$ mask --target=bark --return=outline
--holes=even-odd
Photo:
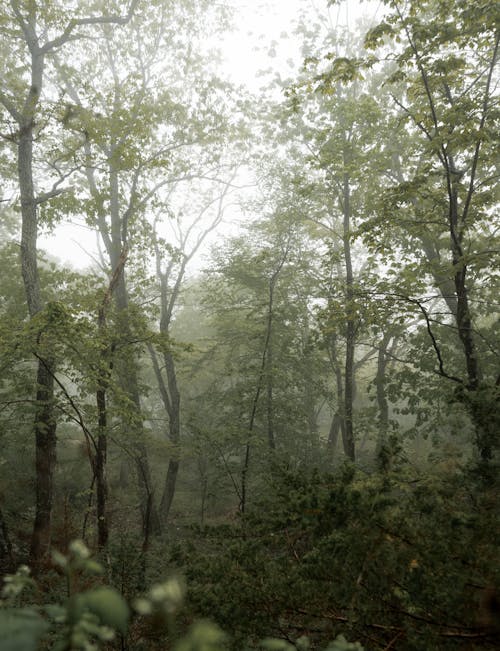
[[[162,519],[166,522],[168,518],[175,493],[177,477],[180,464],[179,453],[180,433],[180,411],[181,407],[180,394],[177,383],[176,369],[174,359],[171,353],[164,354],[164,362],[167,374],[167,381],[169,389],[170,397],[169,428],[169,438],[173,445],[173,450],[169,461],[160,508]]]
[[[452,181],[450,188],[449,199],[450,245],[452,253],[452,261],[455,271],[454,278],[455,290],[457,301],[456,322],[459,338],[463,349],[467,378],[467,394],[466,403],[474,425],[476,437],[476,445],[483,462],[488,462],[492,457],[492,444],[498,434],[493,431],[496,425],[489,417],[490,409],[482,401],[477,399],[477,394],[482,377],[474,338],[470,308],[468,287],[466,283],[468,268],[465,262],[462,244],[463,234],[463,225],[460,221],[457,189]]]
[[[389,404],[387,399],[385,387],[387,364],[387,352],[392,336],[387,332],[383,338],[378,350],[377,363],[377,371],[375,381],[378,412],[378,434],[376,450],[377,456],[387,442],[387,434],[389,427]]]
[[[342,432],[343,439],[344,437],[343,426],[344,422],[342,418],[338,412],[335,412],[332,418],[329,430],[328,441],[328,447],[332,456],[334,455],[337,446],[339,435]]]
[[[354,363],[356,328],[354,313],[353,271],[351,255],[350,228],[351,211],[350,202],[350,187],[348,174],[344,172],[343,187],[343,241],[345,268],[346,296],[346,309],[347,313],[346,324],[346,349],[345,366],[344,415],[343,445],[346,456],[353,461],[355,460],[355,446],[353,422],[354,376]],[[344,160],[344,165],[348,161]]]
[[[21,239],[21,258],[22,274],[29,314],[31,319],[42,310],[42,304],[37,259],[37,237],[38,233],[37,200],[35,195],[33,175],[33,125],[42,87],[44,63],[44,57],[39,47],[34,27],[34,16],[32,22],[27,26],[25,34],[31,57],[31,83],[22,112],[18,117],[19,130],[18,147],[18,178],[20,194],[22,222]],[[51,540],[51,528],[53,497],[53,478],[56,459],[56,420],[54,414],[54,386],[53,375],[56,364],[49,354],[38,358],[36,402],[34,430],[35,440],[35,481],[36,503],[30,553],[32,563],[36,566],[49,552]],[[38,339],[48,338],[40,333]]]
[[[105,548],[109,535],[109,524],[107,510],[107,503],[108,489],[106,473],[107,465],[107,438],[106,434],[107,426],[106,385],[100,381],[100,386],[96,393],[96,398],[98,414],[98,436],[97,440],[95,464],[96,484],[96,500],[98,543],[99,549]]]
[[[162,498],[160,508],[161,515],[164,522],[166,522],[168,518],[174,497],[175,493],[177,477],[180,463],[179,459],[176,457],[172,457],[169,461]]]
[[[5,574],[14,570],[14,561],[13,552],[7,525],[1,507],[0,509],[0,579]]]
[[[266,339],[266,358],[265,362],[266,368],[266,384],[267,402],[266,406],[267,418],[267,433],[268,445],[271,450],[275,450],[276,448],[274,425],[273,388],[273,330],[274,292],[277,275],[274,275],[269,284],[269,290],[268,313]]]
[[[160,519],[156,505],[152,479],[147,450],[144,440],[145,436],[142,415],[137,368],[135,360],[125,355],[114,364],[117,370],[119,382],[131,408],[131,414],[124,425],[133,436],[132,441],[134,453],[134,460],[138,481],[138,486],[143,534],[145,538],[149,540],[152,534],[158,535],[161,531]],[[128,315],[128,297],[124,272],[121,273],[114,296],[116,305],[121,318],[120,331],[122,341],[126,342],[132,340]]]
[[[337,357],[336,343],[333,335],[330,340],[329,353],[330,361],[334,371],[336,383],[337,395],[337,409],[333,416],[329,431],[328,446],[333,456],[336,449],[339,435],[341,432],[343,441],[345,437],[345,421],[343,417],[344,401],[344,383],[341,369]]]
[[[35,437],[36,449],[35,453],[36,485],[36,496],[35,517],[32,536],[30,554],[32,563],[36,565],[50,552],[54,474],[56,462],[56,421],[54,413],[54,364],[49,360],[40,359],[38,363],[35,423]]]
[[[155,349],[150,344],[149,349],[163,404],[169,420],[167,437],[172,445],[160,506],[160,516],[163,523],[167,522],[175,494],[178,473],[180,465],[179,448],[181,433],[181,398],[178,386],[175,362],[173,355],[168,349],[163,352],[163,362],[166,378],[162,374]],[[161,306],[160,325],[160,332],[168,336],[170,332],[170,327],[174,306],[177,300],[180,289],[180,284],[184,275],[187,258],[184,258],[178,278],[170,292],[168,283],[169,277],[172,270],[172,263],[163,274],[161,270],[161,255],[157,244],[155,248],[156,256],[157,276],[160,282],[160,302]]]
[[[121,387],[133,411],[126,426],[133,435],[134,461],[136,468],[144,540],[149,542],[151,534],[159,534],[161,530],[160,520],[155,502],[153,486],[147,451],[144,441],[144,431],[137,369],[135,360],[125,355],[115,363]],[[98,220],[101,235],[107,250],[112,269],[119,269],[122,252],[128,248],[128,221],[133,211],[132,196],[128,209],[122,212],[121,208],[119,174],[113,158],[117,144],[113,142],[108,153],[111,231],[110,237],[102,210],[102,202],[98,201],[100,216]],[[132,340],[130,323],[128,315],[129,301],[124,267],[117,278],[113,295],[119,318],[119,335],[124,343]],[[92,173],[89,171],[91,183],[93,183]]]
[[[96,489],[97,540],[99,549],[103,549],[107,544],[109,536],[109,520],[107,510],[108,487],[106,474],[107,468],[107,393],[112,365],[112,349],[107,339],[107,322],[106,313],[109,306],[114,289],[124,269],[128,250],[124,249],[120,257],[119,263],[115,270],[98,311],[98,331],[101,342],[101,347],[96,394],[96,402],[98,418],[98,431],[95,458],[93,466]]]

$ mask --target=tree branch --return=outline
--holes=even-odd
[[[70,20],[65,29],[61,35],[46,43],[39,51],[43,54],[48,53],[62,46],[72,38],[72,34],[76,27],[99,24],[115,24],[124,25],[128,23],[132,18],[138,5],[140,0],[132,0],[128,12],[125,16],[118,16],[114,15],[90,17]]]

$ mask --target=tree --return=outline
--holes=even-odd
[[[217,251],[214,266],[206,281],[207,295],[204,306],[214,332],[205,363],[215,369],[215,378],[198,402],[208,408],[208,415],[202,415],[197,427],[209,435],[230,478],[239,503],[239,511],[245,512],[271,476],[274,462],[305,463],[306,459],[319,460],[318,414],[324,401],[324,366],[312,343],[313,316],[311,308],[311,295],[314,278],[312,273],[314,253],[308,249],[300,224],[291,220],[286,207],[272,204],[279,197],[269,197],[267,187],[259,204],[264,215],[246,228],[245,236],[232,238],[224,248]]]
[[[34,156],[34,139],[40,128],[37,124],[40,114],[39,106],[42,95],[46,72],[46,61],[65,45],[77,38],[79,29],[96,24],[124,24],[130,20],[139,0],[132,0],[124,15],[114,14],[79,18],[69,17],[68,11],[51,12],[43,10],[37,2],[24,3],[17,0],[11,0],[2,20],[2,27],[5,34],[14,39],[12,54],[19,57],[13,64],[11,69],[18,70],[17,63],[22,67],[21,83],[10,74],[4,75],[4,83],[0,91],[0,102],[9,115],[15,127],[11,136],[16,152],[18,182],[22,220],[21,253],[23,279],[30,318],[34,320],[43,308],[40,287],[37,257],[38,207],[60,194],[65,175],[60,173],[49,190],[38,192],[33,168]],[[54,381],[55,362],[50,351],[50,333],[40,332],[40,342],[44,340],[45,350],[38,358],[35,423],[34,428],[36,444],[36,508],[31,551],[33,562],[37,563],[47,554],[50,542],[53,482],[56,448],[56,420],[53,409]]]
[[[373,209],[377,179],[387,166],[386,154],[374,155],[377,140],[387,127],[377,100],[377,78],[373,76],[345,88],[336,77],[330,77],[324,72],[325,64],[323,52],[333,47],[337,55],[343,48],[349,53],[356,49],[356,37],[316,25],[303,25],[303,51],[307,53],[303,71],[286,89],[288,102],[284,109],[287,120],[285,131],[304,162],[301,168],[297,168],[295,187],[305,220],[309,223],[310,237],[321,243],[323,262],[321,295],[322,301],[321,318],[326,346],[331,363],[336,387],[336,403],[329,433],[330,446],[333,450],[341,430],[345,456],[354,461],[356,457],[355,408],[356,370],[373,355],[373,349],[362,352],[358,343],[368,320],[367,316],[370,310],[364,288],[366,272],[369,265],[366,252],[357,240],[358,231]]]
[[[209,182],[209,186],[203,195],[201,191],[202,180],[198,179],[196,186],[201,199],[198,211],[189,217],[194,210],[193,200],[185,201],[175,216],[167,205],[154,221],[154,246],[156,262],[156,277],[159,284],[160,304],[159,330],[161,338],[158,348],[163,364],[161,368],[156,347],[150,342],[148,346],[162,402],[168,417],[168,439],[171,444],[171,452],[160,505],[160,511],[163,522],[167,521],[174,496],[180,462],[179,453],[181,434],[181,395],[178,382],[174,352],[172,348],[172,327],[189,263],[194,257],[207,237],[222,221],[228,195],[235,175],[227,181],[215,179]],[[170,222],[172,234],[168,241],[159,235],[160,216],[165,211]],[[169,197],[171,202],[175,205],[175,190],[180,190],[180,196],[184,198],[193,194],[188,190],[195,186],[192,182],[183,187],[173,186]]]
[[[180,181],[210,176],[217,164],[223,142],[228,136],[228,119],[216,103],[229,88],[208,71],[198,50],[200,36],[197,10],[210,13],[208,4],[201,0],[193,6],[158,4],[158,14],[138,14],[129,26],[127,47],[104,26],[99,41],[103,57],[96,59],[91,52],[80,63],[78,72],[60,61],[58,69],[71,102],[66,127],[80,137],[82,162],[86,172],[79,189],[77,209],[86,214],[89,224],[97,228],[107,258],[103,263],[114,272],[126,251],[130,268],[128,278],[124,266],[114,288],[113,296],[120,316],[121,329],[118,336],[121,354],[115,358],[115,368],[121,380],[124,401],[122,405],[123,431],[131,439],[141,496],[141,511],[145,541],[151,531],[160,532],[160,521],[154,494],[154,484],[147,454],[141,398],[139,359],[140,347],[144,340],[134,335],[134,316],[137,312],[133,299],[130,279],[135,272],[148,274],[146,259],[156,242],[150,215],[167,210],[174,188]],[[87,86],[80,88],[74,81],[80,77],[82,67],[88,79],[93,76],[101,80],[96,89]],[[221,18],[222,7],[214,8],[215,22]],[[162,86],[156,82],[161,71]]]
[[[425,263],[425,271],[431,277],[449,310],[449,317],[462,350],[463,369],[450,369],[439,342],[433,331],[433,317],[420,302],[420,309],[435,352],[439,375],[457,385],[457,396],[467,406],[475,428],[476,447],[482,460],[488,462],[498,444],[498,423],[494,415],[499,399],[499,377],[495,375],[492,354],[484,344],[488,337],[480,325],[482,285],[488,272],[488,258],[496,250],[495,235],[489,225],[495,210],[495,201],[492,190],[498,174],[493,154],[498,113],[494,75],[499,50],[498,9],[487,3],[439,2],[428,1],[424,3],[386,3],[390,9],[383,22],[368,32],[365,43],[368,48],[378,48],[388,41],[399,43],[394,60],[394,68],[387,82],[397,118],[413,136],[411,147],[396,152],[404,172],[388,192],[394,212],[391,221],[406,228],[411,242],[417,242]]]

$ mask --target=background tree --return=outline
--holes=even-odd
[[[81,75],[82,65],[77,73],[59,62],[59,70],[71,102],[71,117],[65,121],[69,130],[82,134],[82,153],[85,172],[78,198],[80,210],[85,211],[90,224],[97,226],[107,257],[106,265],[115,271],[126,251],[130,264],[143,266],[139,259],[155,244],[148,218],[148,211],[166,203],[174,185],[180,180],[209,174],[210,164],[214,165],[224,137],[226,123],[215,103],[223,88],[213,75],[207,78],[199,47],[198,15],[193,8],[173,7],[160,3],[155,14],[139,14],[129,27],[129,41],[125,50],[122,39],[114,39],[107,29],[103,29],[98,42],[102,48],[102,60],[88,55],[83,68],[86,78],[96,76],[102,80],[97,94],[89,85],[79,89],[73,79]],[[124,425],[135,461],[141,496],[141,511],[145,539],[151,531],[159,532],[160,523],[154,496],[155,490],[147,453],[143,420],[137,346],[128,344],[136,339],[133,329],[134,309],[124,267],[113,292],[121,317],[120,356],[116,357],[115,367],[121,379],[124,400],[122,413],[129,413]],[[184,58],[176,56],[181,38],[185,39]],[[200,2],[197,8],[208,16],[207,3]],[[161,69],[163,85],[160,92],[156,79]],[[183,32],[177,28],[182,15]],[[179,83],[180,75],[184,76],[185,85]],[[175,67],[169,63],[176,57]]]

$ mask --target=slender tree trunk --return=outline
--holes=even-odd
[[[98,536],[97,540],[98,548],[103,549],[107,545],[109,534],[109,520],[107,510],[107,501],[108,491],[106,474],[107,460],[107,439],[105,433],[99,433],[97,442],[96,465],[96,494],[97,526]]]
[[[273,325],[274,291],[276,276],[270,280],[269,289],[268,314],[266,340],[267,344],[265,366],[266,364],[266,385],[267,401],[266,405],[267,419],[267,435],[269,448],[272,450],[276,449],[274,426],[273,384]]]
[[[276,446],[274,436],[272,416],[272,377],[272,369],[269,363],[268,355],[272,346],[271,342],[274,311],[274,291],[278,277],[288,256],[288,244],[283,256],[269,281],[269,296],[267,310],[267,318],[265,339],[260,370],[255,395],[253,400],[249,423],[244,459],[241,475],[240,505],[239,506],[241,512],[244,513],[246,508],[247,494],[247,483],[250,460],[251,438],[253,432],[258,403],[265,379],[267,380],[268,398],[267,408],[268,424],[268,442],[270,450],[274,450]],[[266,368],[268,377],[266,379]]]
[[[98,331],[101,343],[100,364],[98,371],[98,378],[96,394],[96,401],[98,417],[98,431],[94,471],[96,490],[96,506],[98,541],[98,548],[103,549],[107,544],[109,536],[109,520],[107,510],[108,486],[106,473],[107,469],[107,393],[112,365],[112,347],[108,341],[106,313],[110,303],[113,292],[124,270],[128,252],[125,247],[122,252],[98,311]]]
[[[482,378],[474,339],[467,284],[467,276],[468,268],[466,263],[462,244],[463,236],[463,230],[459,220],[458,193],[454,180],[450,180],[449,200],[450,246],[452,254],[452,263],[455,270],[454,280],[457,304],[456,319],[458,334],[463,349],[467,376],[467,405],[476,431],[476,444],[482,460],[487,463],[492,457],[492,440],[498,436],[498,432],[494,431],[498,425],[497,419],[492,419],[489,410],[481,400],[477,400],[475,395],[478,390]],[[499,399],[497,391],[496,406],[498,407]]]
[[[97,540],[99,549],[104,548],[107,544],[109,533],[109,526],[107,508],[108,487],[106,474],[107,464],[107,415],[106,394],[108,382],[107,374],[109,373],[108,349],[107,345],[101,354],[101,363],[105,365],[100,369],[98,383],[98,387],[96,393],[96,400],[98,416],[98,431],[95,462],[96,498],[97,531],[98,535]],[[105,322],[100,320],[99,328],[102,336],[105,326]]]
[[[387,351],[391,338],[391,334],[386,333],[383,338],[380,344],[377,359],[377,371],[375,381],[378,411],[378,433],[376,449],[377,456],[387,442],[387,434],[389,427],[389,405],[386,394],[386,387]]]
[[[337,447],[338,439],[342,429],[344,421],[338,412],[334,412],[329,429],[328,442],[328,447],[332,456],[333,456]],[[344,433],[342,430],[342,435],[344,438]]]
[[[1,507],[0,509],[0,581],[3,575],[14,570],[14,560],[12,546],[6,522]]]
[[[164,354],[164,362],[167,374],[167,380],[169,389],[170,399],[169,430],[169,439],[173,445],[173,449],[169,461],[161,503],[160,510],[163,521],[166,522],[169,516],[172,503],[174,498],[179,467],[180,465],[179,453],[180,433],[180,394],[177,383],[177,379],[174,359],[171,353]]]
[[[353,461],[355,460],[355,446],[353,422],[354,378],[354,363],[356,328],[354,312],[353,272],[351,255],[350,228],[351,209],[350,204],[350,186],[348,173],[344,173],[343,188],[343,240],[345,267],[346,295],[346,342],[344,406],[344,420],[343,445],[346,456]],[[344,165],[348,161],[344,160]]]
[[[469,387],[473,391],[477,389],[480,379],[480,373],[472,328],[469,304],[468,292],[466,284],[467,268],[462,245],[463,235],[463,229],[459,223],[458,190],[454,181],[450,178],[449,206],[450,246],[452,254],[452,263],[455,270],[454,277],[455,290],[457,303],[456,318],[459,337],[463,347]]]
[[[175,493],[177,479],[180,462],[178,458],[170,458],[167,470],[165,481],[164,489],[161,502],[160,509],[161,516],[164,522],[166,522],[169,516]]]
[[[344,382],[339,362],[337,358],[337,352],[335,339],[333,335],[330,340],[329,353],[330,361],[334,370],[337,394],[337,408],[332,418],[331,424],[329,429],[328,446],[332,455],[333,455],[336,449],[340,432],[344,441],[345,437],[345,421],[343,417],[344,403]]]
[[[144,440],[144,432],[142,418],[142,412],[137,382],[137,377],[136,372],[128,376],[122,384],[134,408],[135,413],[134,417],[130,423],[135,434],[134,450],[136,470],[139,484],[138,484],[144,535],[149,537],[152,533],[156,535],[161,533],[161,525],[158,512],[156,505],[152,479],[147,450]]]
[[[159,365],[157,355],[152,345],[148,346],[164,407],[169,419],[168,432],[168,439],[172,445],[160,506],[160,516],[163,523],[167,522],[175,494],[178,473],[180,465],[179,447],[181,435],[181,398],[178,386],[176,369],[174,357],[170,351],[163,352],[163,362],[166,374],[166,383]],[[168,336],[170,332],[170,326],[174,304],[177,298],[184,270],[184,265],[170,294],[168,283],[169,268],[165,274],[161,270],[161,256],[158,246],[156,246],[156,253],[157,275],[160,282],[160,299],[161,303],[160,332]]]
[[[319,430],[318,425],[318,415],[321,411],[321,407],[318,408],[318,403],[317,388],[314,382],[314,366],[311,353],[312,349],[310,342],[310,331],[308,318],[306,313],[306,320],[303,334],[302,355],[305,361],[305,371],[303,375],[305,400],[305,411],[307,422],[307,427],[308,439],[312,449],[319,450],[320,446]]]

